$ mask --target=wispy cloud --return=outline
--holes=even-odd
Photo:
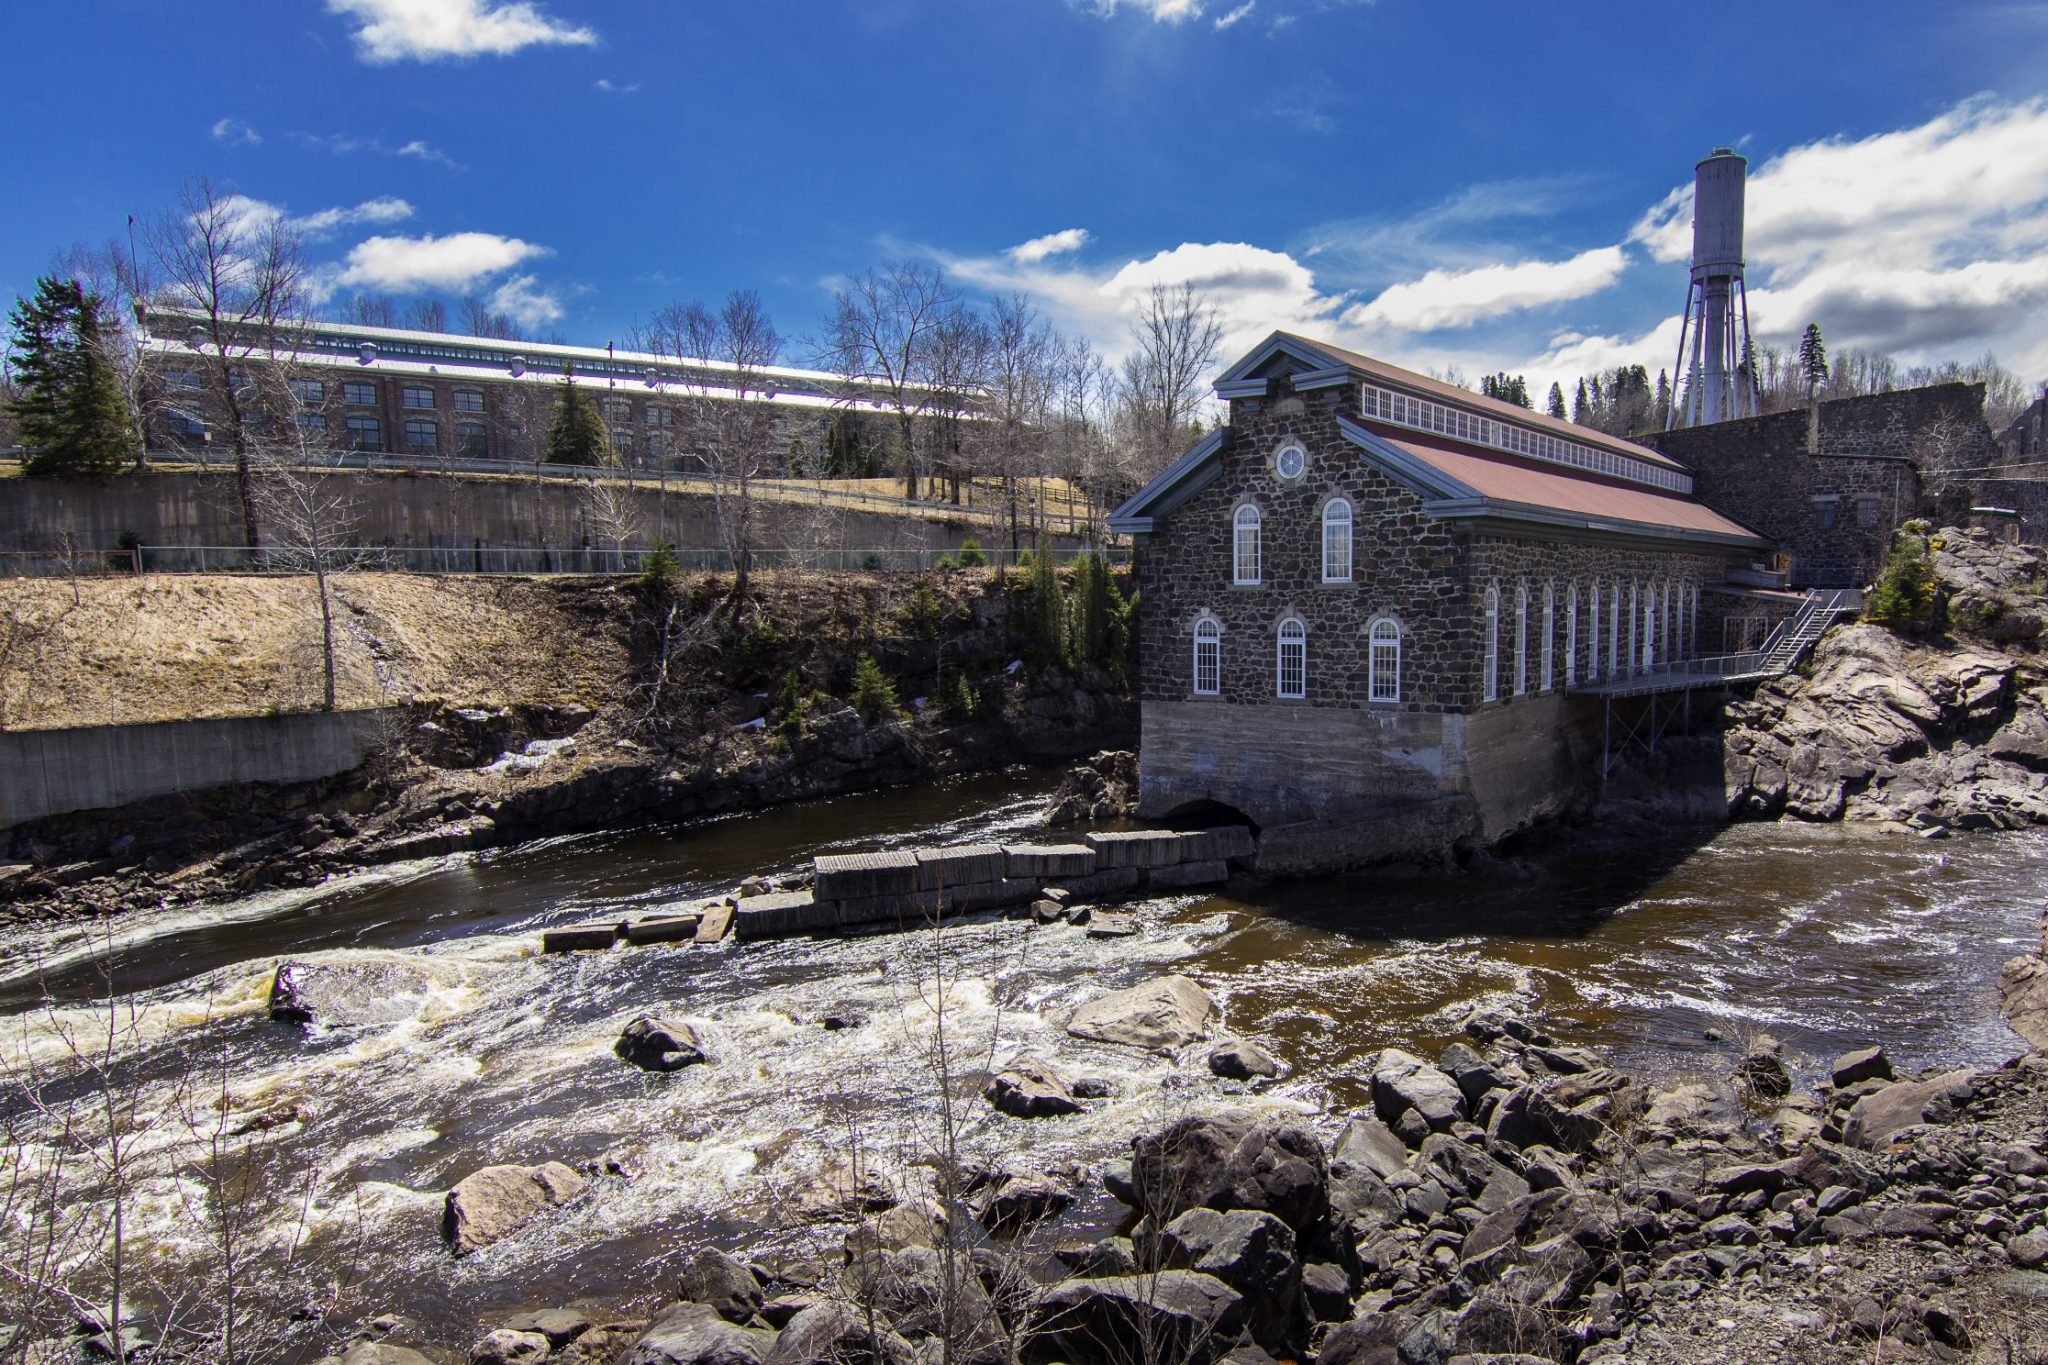
[[[1178,24],[1200,16],[1203,12],[1202,0],[1069,0],[1077,8],[1108,19],[1125,10],[1143,14],[1158,22]]]
[[[341,134],[324,135],[293,132],[292,137],[303,144],[341,156],[363,153],[380,156],[414,159],[455,171],[468,171],[468,167],[443,151],[420,139],[414,139],[398,145],[387,143],[380,138]]]
[[[1585,298],[1614,284],[1625,266],[1625,252],[1619,245],[1592,249],[1565,260],[1492,264],[1467,270],[1432,269],[1416,280],[1391,285],[1370,301],[1345,311],[1344,322],[1359,328],[1413,332],[1461,328],[1545,305]]]
[[[361,59],[372,64],[471,58],[488,55],[508,55],[536,45],[591,46],[598,41],[594,30],[557,21],[529,0],[326,0],[328,12],[355,22],[354,40]]]
[[[280,222],[306,237],[316,239],[329,236],[345,227],[385,226],[409,219],[414,211],[412,205],[400,198],[386,196],[368,200],[352,206],[335,206],[302,215],[294,215],[280,205],[238,194],[229,196],[223,201],[224,210],[237,222],[248,229],[263,229]]]
[[[593,82],[594,89],[609,94],[630,94],[639,92],[640,86],[637,82],[621,83],[614,82],[607,78],[600,78]]]
[[[232,117],[224,117],[215,121],[210,128],[210,135],[213,140],[231,145],[260,145],[263,139],[252,126]]]
[[[1216,18],[1213,22],[1213,28],[1219,32],[1229,29],[1245,19],[1256,9],[1258,0],[1246,0],[1243,4]]]
[[[1005,254],[1014,260],[1024,264],[1033,264],[1052,256],[1077,251],[1090,240],[1090,232],[1084,228],[1070,228],[1035,238],[1008,249]]]
[[[559,321],[564,314],[564,306],[558,293],[539,284],[535,276],[528,274],[519,274],[506,279],[491,292],[486,301],[491,311],[504,314],[527,328]]]

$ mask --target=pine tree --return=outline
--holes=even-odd
[[[1558,382],[1553,382],[1550,388],[1547,403],[1547,412],[1550,417],[1562,420],[1566,418],[1567,414],[1562,388]]]
[[[863,652],[858,658],[853,676],[851,703],[862,716],[872,722],[884,719],[892,719],[901,714],[894,687],[871,654]]]
[[[1657,429],[1666,429],[1670,423],[1672,394],[1667,372],[1661,368],[1656,383],[1653,417],[1654,424]]]
[[[595,401],[589,393],[574,386],[572,366],[564,366],[562,384],[548,434],[545,459],[549,463],[593,466],[614,464],[615,460],[604,423]]]
[[[1067,643],[1066,608],[1051,547],[1041,539],[1034,553],[1030,567],[1030,589],[1033,595],[1032,630],[1027,649],[1035,663],[1058,665],[1065,663]]]
[[[98,476],[116,472],[129,455],[131,425],[126,398],[102,348],[100,301],[76,282],[40,277],[34,298],[18,300],[10,315],[18,395],[11,408],[19,422],[21,442],[36,452],[26,468],[31,475]]]
[[[1797,353],[1799,368],[1807,385],[1809,402],[1811,402],[1820,386],[1829,378],[1829,367],[1823,338],[1818,324],[1810,323],[1802,336]]]
[[[1572,406],[1571,419],[1574,423],[1586,424],[1590,417],[1586,380],[1582,377],[1578,382]]]

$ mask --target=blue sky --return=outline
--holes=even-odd
[[[0,217],[0,295],[24,290],[57,249],[170,206],[184,177],[205,174],[302,222],[326,291],[491,296],[538,331],[603,345],[662,303],[758,288],[786,336],[814,333],[836,277],[894,255],[929,258],[973,291],[1025,290],[1056,324],[1119,351],[1131,302],[1151,283],[1191,280],[1211,296],[1237,349],[1285,325],[1421,368],[1525,371],[1540,383],[1628,360],[1668,365],[1684,295],[1685,189],[1694,159],[1725,142],[1751,157],[1750,284],[1759,333],[1781,343],[1818,320],[1834,345],[1879,346],[1912,361],[1995,352],[2030,381],[2048,372],[2048,4],[1725,5],[1711,24],[1672,4],[1433,4],[1418,0],[793,0],[539,0],[72,0],[13,7],[4,66],[9,211]]]

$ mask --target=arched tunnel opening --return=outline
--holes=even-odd
[[[1229,804],[1209,799],[1202,799],[1181,804],[1168,812],[1154,823],[1175,831],[1192,831],[1221,826],[1241,825],[1249,827],[1254,838],[1259,835],[1261,828],[1259,823],[1243,811]]]

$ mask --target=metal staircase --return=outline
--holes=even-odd
[[[1864,598],[1859,588],[1808,591],[1798,611],[1775,631],[1760,653],[1753,672],[1765,676],[1779,676],[1790,671],[1827,630],[1844,616],[1860,612]]]

